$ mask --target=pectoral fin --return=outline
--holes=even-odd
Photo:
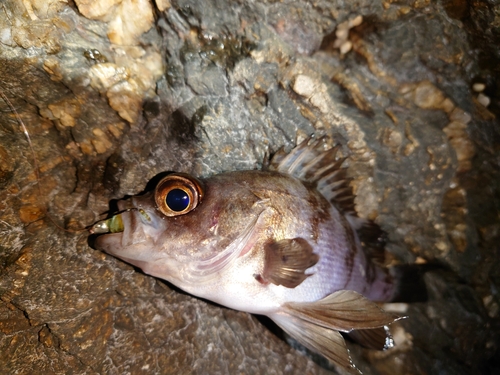
[[[293,288],[301,284],[311,274],[306,274],[305,271],[317,263],[320,257],[313,253],[313,247],[304,239],[298,237],[293,239],[286,239],[270,243],[265,246],[265,264],[262,276],[263,280],[278,285],[282,285],[288,288]]]

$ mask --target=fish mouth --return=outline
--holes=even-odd
[[[118,201],[118,207],[119,211],[115,213],[110,217],[106,219],[100,220],[93,224],[89,229],[90,234],[104,234],[123,233],[127,224],[126,222],[124,225],[124,220],[126,221],[124,213],[132,213],[132,211],[140,214],[140,220],[144,223],[148,223],[148,224],[152,222],[151,218],[145,210],[134,206],[130,206],[128,201]]]
[[[90,234],[101,234],[116,233],[120,233],[124,231],[124,226],[122,217],[121,213],[117,213],[110,218],[99,221],[93,224],[89,230]]]
[[[141,196],[117,201],[117,210],[108,217],[95,223],[88,229],[92,239],[92,247],[110,254],[123,254],[125,249],[152,241],[154,242],[161,231],[162,220],[155,216],[154,210],[150,207],[150,203]]]
[[[90,235],[89,240],[92,247],[110,254],[115,254],[116,250],[121,248],[126,235],[126,231],[130,223],[130,216],[135,210],[130,207],[126,207],[126,203],[122,201],[117,201],[118,210],[105,219],[97,221],[88,230]]]

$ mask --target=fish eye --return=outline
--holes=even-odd
[[[171,189],[166,196],[166,203],[169,208],[174,211],[179,212],[184,211],[189,205],[190,197],[189,199],[189,194],[185,191],[181,189]]]
[[[177,173],[169,175],[161,180],[158,184],[155,191],[155,200],[157,207],[164,215],[172,217],[187,214],[198,206],[203,196],[203,189],[200,181],[193,177],[182,173]]]

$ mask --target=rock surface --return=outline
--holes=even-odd
[[[397,347],[387,352],[373,352],[351,345],[353,360],[365,374],[494,374],[500,372],[500,217],[499,45],[500,7],[495,1],[429,0],[280,2],[252,1],[74,1],[5,0],[0,7],[0,368],[1,374],[325,374],[337,371],[318,358],[288,344],[268,322],[197,299],[89,247],[84,229],[108,210],[110,200],[141,192],[151,178],[162,171],[175,170],[206,176],[223,171],[260,168],[266,156],[310,134],[327,134],[340,144],[349,164],[360,215],[376,220],[389,235],[390,263],[435,263],[441,266],[425,275],[429,302],[388,306],[410,317],[393,326]]]

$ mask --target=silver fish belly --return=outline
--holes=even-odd
[[[310,138],[301,143],[289,153],[279,152],[274,156],[267,171],[245,171],[225,173],[203,180],[184,174],[171,174],[162,179],[153,192],[118,202],[119,213],[107,220],[96,223],[90,233],[103,233],[95,239],[95,247],[140,268],[146,273],[166,280],[191,294],[208,299],[228,307],[252,313],[266,315],[303,345],[321,354],[336,364],[356,373],[340,331],[367,347],[385,349],[393,345],[387,326],[400,318],[380,309],[374,301],[389,301],[395,293],[395,282],[385,270],[374,263],[357,233],[363,227],[377,228],[375,224],[358,218],[354,209],[354,197],[341,160],[336,159],[336,149],[323,150],[323,139],[314,140]]]

